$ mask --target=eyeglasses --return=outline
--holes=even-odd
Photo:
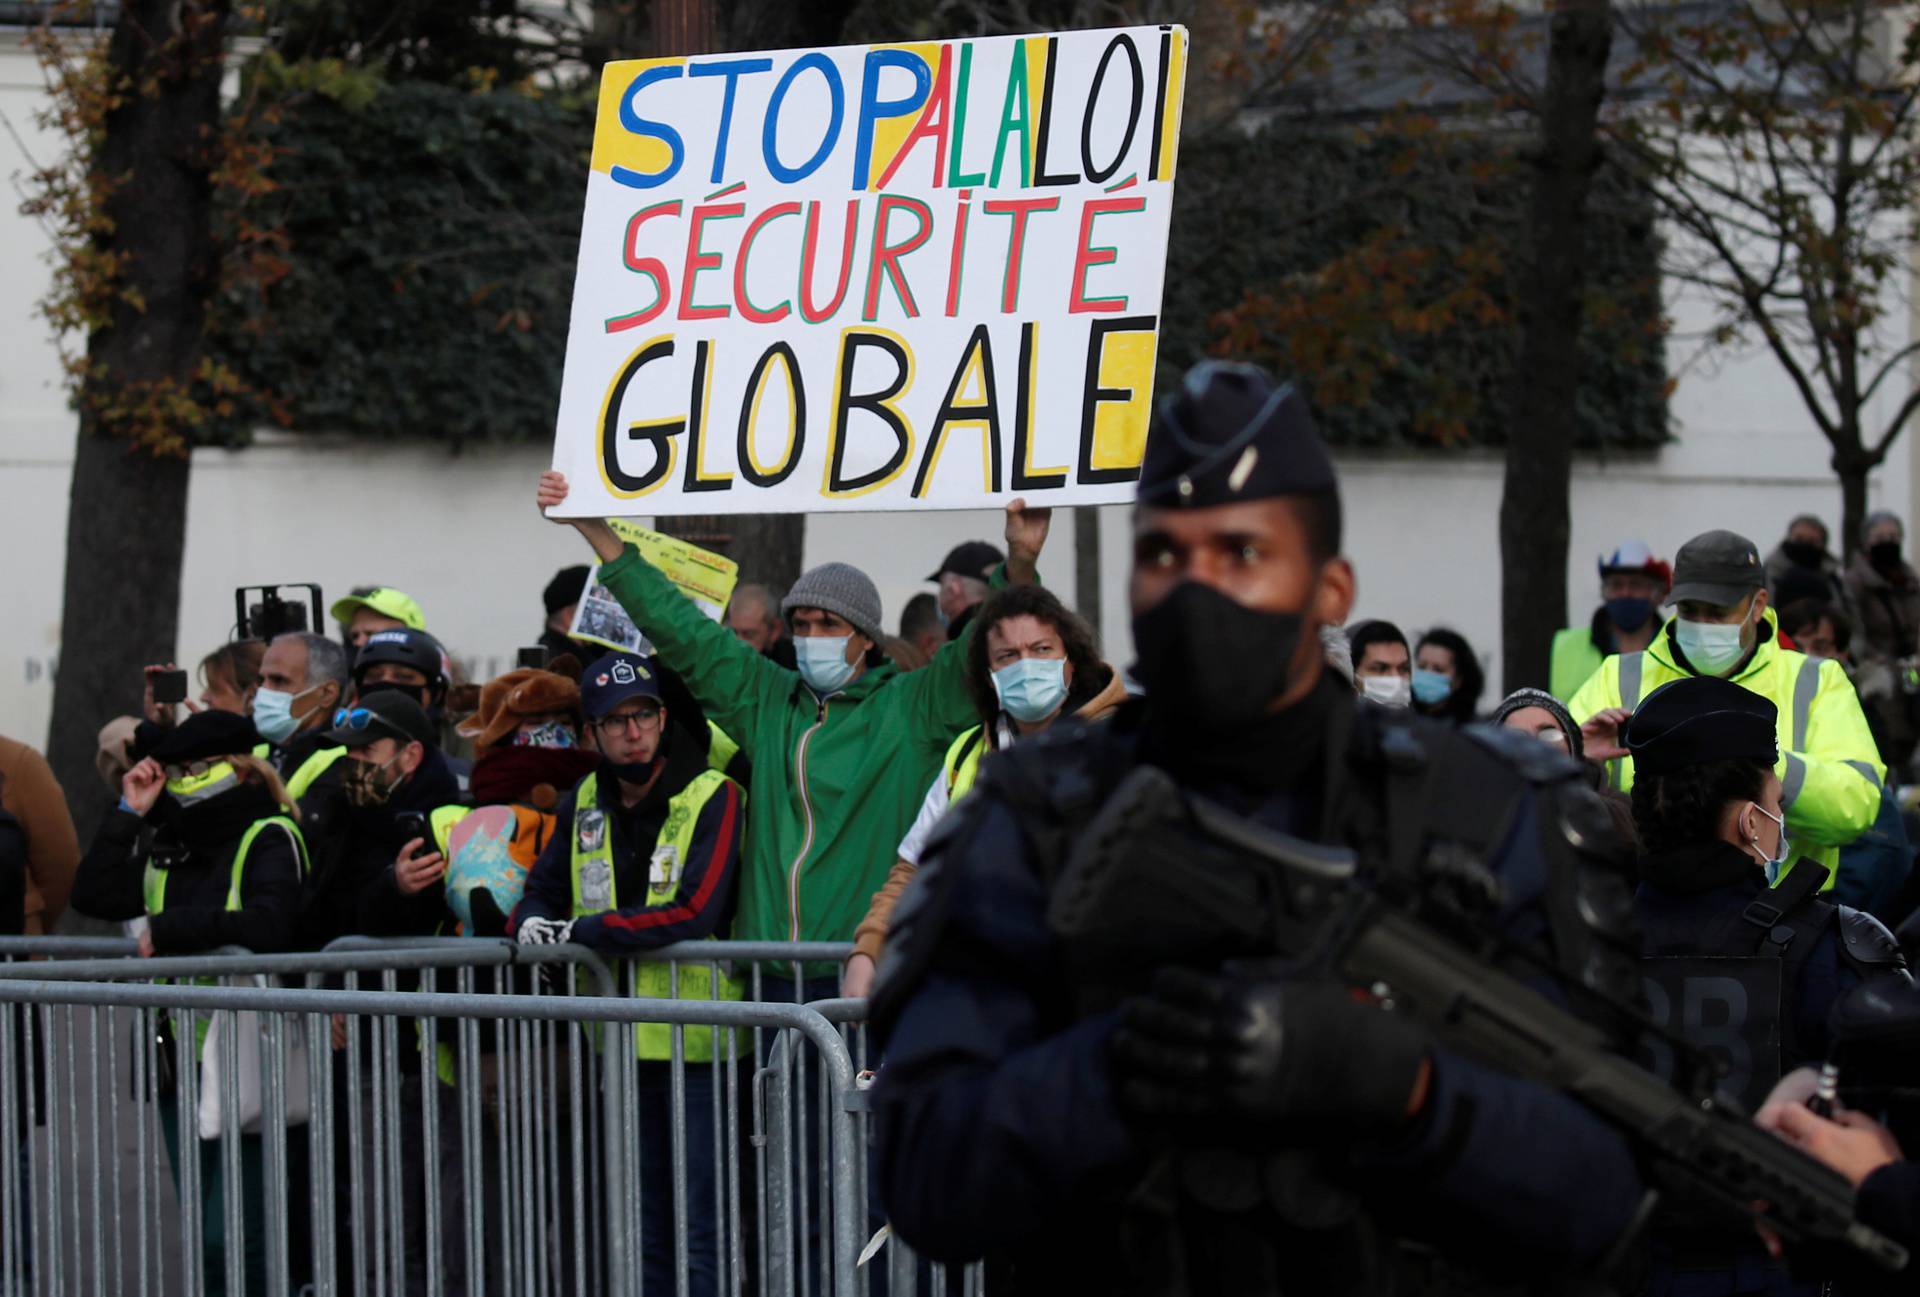
[[[662,716],[661,710],[657,708],[642,708],[634,712],[611,715],[597,720],[593,723],[604,732],[611,732],[630,729],[636,731],[640,731],[653,728],[660,724]]]

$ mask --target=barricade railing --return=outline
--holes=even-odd
[[[612,963],[578,946],[523,947],[482,939],[347,940],[318,953],[137,958],[133,942],[85,938],[0,939],[0,1241],[0,1291],[46,1294],[264,1292],[578,1295],[849,1297],[984,1291],[978,1267],[955,1277],[917,1262],[896,1239],[868,1265],[858,1261],[879,1220],[870,1202],[864,1001],[776,999],[804,988],[803,966],[842,959],[845,944],[696,942]],[[665,963],[675,992],[690,973],[740,972],[745,1000],[633,998],[638,965]]]

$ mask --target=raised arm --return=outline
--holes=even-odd
[[[794,677],[707,616],[670,580],[621,541],[604,519],[559,519],[574,526],[587,540],[602,563],[600,580],[655,647],[663,664],[680,675],[703,710],[753,757],[753,737],[762,708],[781,705],[792,689]],[[565,476],[547,471],[540,480],[536,501],[543,512],[565,500],[568,490]]]

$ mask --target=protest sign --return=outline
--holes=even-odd
[[[552,465],[571,480],[564,516],[998,507],[1019,496],[1038,507],[1127,500],[1138,473],[1150,408],[1185,68],[1185,30],[1166,26],[881,46],[611,62],[603,71]]]
[[[738,579],[738,566],[734,561],[674,537],[661,534],[615,518],[610,525],[622,541],[631,543],[645,560],[669,578],[696,606],[716,621],[721,619]],[[577,605],[568,636],[575,640],[591,642],[612,649],[645,655],[654,652],[642,631],[637,628],[599,578],[601,569],[596,565]]]

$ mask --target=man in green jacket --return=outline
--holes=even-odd
[[[871,579],[851,565],[830,562],[804,573],[783,601],[799,669],[785,670],[711,619],[599,519],[566,519],[585,536],[603,564],[599,578],[651,641],[663,664],[679,673],[710,719],[736,739],[754,765],[735,937],[760,941],[849,941],[891,866],[894,853],[954,737],[978,721],[966,678],[966,636],[944,645],[925,669],[904,674],[881,656],[882,604]],[[1007,562],[994,584],[1032,584],[1051,513],[1015,502],[1007,508]],[[805,984],[790,989],[807,1000],[838,995],[837,965],[808,966]],[[564,474],[544,473],[536,497],[543,512],[567,498]],[[788,987],[767,987],[766,998],[786,998]]]

